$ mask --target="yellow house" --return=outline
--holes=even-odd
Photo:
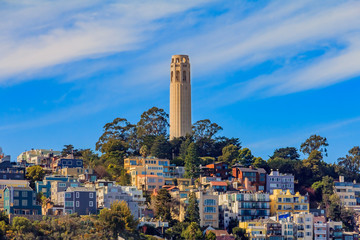
[[[247,236],[249,240],[262,240],[267,238],[267,225],[260,221],[251,221],[249,222],[240,222],[239,224],[239,228],[246,230],[246,236]]]
[[[126,169],[129,174],[132,167],[144,167],[146,166],[150,168],[161,167],[163,171],[164,167],[166,167],[170,166],[170,160],[166,159],[151,158],[135,157],[130,157],[132,158],[128,158],[124,159],[124,169]]]
[[[284,191],[279,189],[275,189],[272,195],[270,195],[270,214],[273,215],[279,215],[289,213],[294,213],[294,214],[303,212],[308,213],[309,211],[309,199],[307,195],[303,196],[298,192],[295,194],[291,194],[290,190],[288,190]]]

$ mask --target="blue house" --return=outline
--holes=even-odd
[[[70,178],[72,177],[64,176],[54,175],[51,175],[47,176],[44,177],[43,181],[37,181],[35,182],[36,192],[38,193],[42,192],[45,197],[49,198],[51,195],[51,183],[55,181],[64,182],[76,182],[76,179]]]
[[[70,187],[65,191],[64,202],[65,202],[64,207],[64,212],[68,214],[77,213],[80,215],[97,214],[97,207],[96,192],[95,188],[79,187]]]
[[[78,167],[83,168],[83,160],[81,159],[67,159],[63,158],[65,159],[59,159],[57,164],[57,168],[59,169],[66,168],[74,168]]]
[[[6,187],[4,191],[4,209],[7,214],[13,214],[36,215],[41,215],[41,207],[37,201],[36,200],[36,194],[31,187]]]

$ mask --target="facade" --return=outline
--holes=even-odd
[[[283,238],[285,240],[295,240],[296,238],[297,230],[297,226],[288,218],[284,218],[279,221],[281,225]]]
[[[314,217],[314,240],[323,240],[328,239],[327,232],[327,225],[326,220],[324,216],[317,216],[319,217]]]
[[[161,159],[150,157],[152,158],[135,157],[131,157],[133,158],[128,158],[124,159],[124,169],[126,169],[129,174],[131,169],[131,168],[138,167],[146,167],[147,165],[147,169],[152,169],[154,170],[156,168],[148,168],[151,167],[161,167],[163,171],[164,167],[170,166],[170,160],[166,159]]]
[[[327,231],[329,240],[342,240],[343,238],[343,233],[342,222],[336,222],[330,221],[328,222],[327,223]]]
[[[280,171],[273,171],[273,169],[269,175],[267,175],[266,184],[266,191],[272,194],[274,189],[289,190],[290,190],[291,193],[294,194],[294,176],[290,174],[282,174],[278,172]]]
[[[202,170],[204,174],[204,176],[216,177],[220,177],[221,179],[226,180],[231,176],[231,171],[229,168],[229,164],[225,162],[219,162],[217,163],[209,164],[202,168]]]
[[[59,200],[59,193],[64,192],[70,187],[80,187],[80,183],[75,181],[51,181],[50,184],[51,185],[50,192],[51,190],[50,198],[51,196],[51,201],[56,205],[64,205],[64,202]]]
[[[49,159],[54,156],[58,156],[62,153],[59,151],[55,151],[51,149],[32,149],[32,150],[21,153],[17,158],[17,162],[19,163],[26,162],[29,164],[38,165],[43,165],[44,161],[44,160]]]
[[[25,178],[25,168],[18,165],[17,164],[10,161],[10,157],[2,157],[0,163],[0,179],[15,180],[24,180]]]
[[[252,221],[240,222],[239,225],[240,228],[246,230],[246,234],[249,238],[250,239],[262,239],[279,240],[283,240],[282,229],[282,225],[278,222],[274,220],[270,219],[257,219]]]
[[[57,162],[54,167],[55,167],[55,169],[72,168],[83,168],[83,160],[81,159],[62,158],[61,158],[57,160]]]
[[[70,176],[79,177],[79,175],[84,174],[93,174],[93,169],[84,168],[80,167],[68,168],[70,167],[64,167],[66,168],[62,168],[59,173],[64,176]]]
[[[245,181],[246,177],[251,184],[252,185],[256,187],[256,191],[265,191],[266,185],[266,170],[262,168],[255,168],[251,166],[249,167],[248,168],[240,165],[234,165],[232,168],[232,176],[240,181],[241,184],[245,184]]]
[[[226,182],[220,181],[211,181],[210,183],[210,187],[212,191],[219,192],[226,192],[228,187],[228,184]]]
[[[209,226],[213,227],[214,228],[219,228],[219,211],[218,207],[219,203],[219,196],[217,195],[213,195],[209,192],[201,191],[199,191],[195,193],[195,194],[199,204],[200,222],[200,227]]]
[[[4,191],[6,187],[29,187],[29,182],[26,180],[0,180],[0,209],[1,211],[4,207]]]
[[[270,197],[271,215],[280,215],[288,213],[299,213],[304,212],[308,213],[309,211],[309,200],[307,195],[303,196],[301,196],[298,192],[295,194],[291,194],[290,190],[284,191],[283,191],[279,189],[275,189]]]
[[[141,209],[139,208],[138,201],[134,200],[132,196],[129,193],[125,192],[122,186],[105,186],[96,189],[97,193],[97,207],[100,208],[110,208],[112,203],[116,201],[122,201],[126,202],[133,216],[137,219],[142,216],[141,215]]]
[[[300,240],[312,240],[313,238],[313,222],[314,218],[313,214],[303,212],[298,214],[293,214],[294,223],[297,225],[297,239]]]
[[[29,187],[6,187],[4,191],[4,209],[7,214],[11,214],[34,215],[41,215],[41,207],[37,201],[36,200],[36,193]]]
[[[36,192],[38,193],[42,192],[45,197],[50,198],[51,194],[51,182],[56,181],[65,182],[69,181],[72,182],[76,182],[76,180],[70,177],[58,175],[49,175],[44,177],[43,181],[37,181],[35,182]]]
[[[156,189],[157,190],[161,189],[164,184],[164,177],[155,175],[138,175],[137,177],[137,181],[135,186],[140,190],[145,191],[152,191]]]
[[[191,134],[192,130],[191,113],[191,85],[190,66],[189,57],[186,55],[173,55],[172,57],[170,71],[170,139],[177,138],[177,137],[186,136],[186,134]]]
[[[342,205],[348,208],[352,208],[355,212],[360,213],[360,183],[352,182],[345,182],[344,180],[344,176],[340,176],[338,182],[334,182],[334,191],[339,197]]]
[[[265,219],[270,216],[270,202],[268,193],[257,192],[253,193],[249,192],[238,192],[234,193],[225,193],[219,195],[219,199],[220,217],[219,215],[220,222],[220,226],[227,228],[229,223],[231,219],[235,220],[236,219],[240,222],[250,221],[256,219],[260,218]]]
[[[80,215],[84,215],[95,214],[97,213],[96,192],[94,188],[78,187],[70,187],[64,192],[62,192],[60,198],[64,197],[64,213],[68,214],[77,213]]]

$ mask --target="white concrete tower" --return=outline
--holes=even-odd
[[[191,134],[192,129],[191,118],[191,87],[190,66],[189,57],[186,55],[173,55],[171,60],[170,77],[170,139],[177,137],[184,136],[187,134]]]

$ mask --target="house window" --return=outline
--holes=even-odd
[[[13,202],[14,206],[19,206],[19,200],[14,200]]]
[[[14,191],[14,197],[19,197],[19,191]]]
[[[59,187],[66,187],[66,183],[59,183]]]
[[[89,193],[89,198],[93,198],[93,196],[94,198],[93,193]]]
[[[79,201],[76,201],[76,207],[79,207]]]
[[[22,206],[28,206],[28,201],[26,200],[22,200]]]
[[[71,198],[71,193],[65,193],[65,198]]]
[[[24,191],[22,193],[22,197],[27,197],[28,196],[28,192]]]
[[[89,207],[93,207],[93,201],[89,201]]]
[[[81,166],[82,164],[82,162],[81,161],[77,161],[77,166]]]
[[[77,198],[81,197],[79,196],[79,192],[76,192],[76,198]]]
[[[72,201],[65,201],[65,207],[74,207],[74,205]]]

